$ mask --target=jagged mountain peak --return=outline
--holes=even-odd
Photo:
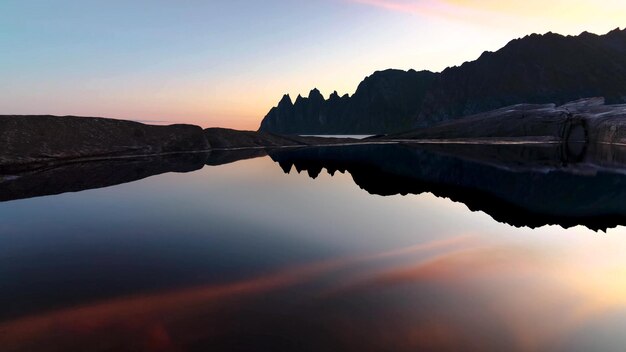
[[[292,106],[293,104],[291,98],[289,94],[284,94],[278,105],[278,107],[285,106]]]
[[[320,91],[316,88],[313,88],[309,93],[308,98],[311,99],[324,99],[323,96]]]

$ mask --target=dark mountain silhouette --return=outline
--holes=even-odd
[[[578,99],[590,97],[605,97],[607,104],[626,103],[626,30],[617,29],[604,35],[597,35],[585,32],[578,36],[564,36],[552,33],[541,35],[535,34],[511,41],[503,48],[495,52],[485,52],[475,61],[467,62],[460,66],[448,68],[440,73],[393,70],[379,71],[368,77],[361,83],[353,96],[333,94],[325,101],[317,89],[312,90],[308,98],[298,97],[293,105],[289,96],[284,96],[277,107],[273,107],[261,123],[260,130],[284,134],[379,134],[400,132],[420,127],[426,127],[441,122],[520,103],[553,103],[558,105]]]
[[[348,132],[353,133],[394,130],[400,124],[409,127],[412,123],[411,118],[419,108],[420,101],[424,99],[427,89],[432,83],[437,74],[426,71],[417,72],[412,70],[407,72],[399,70],[387,70],[380,72],[376,72],[361,83],[352,97],[345,95],[341,97],[334,91],[326,101],[316,88],[311,91],[308,98],[298,97],[293,105],[288,94],[284,96],[277,107],[273,108],[262,122],[260,130],[284,134],[295,134],[302,133],[315,134]]]

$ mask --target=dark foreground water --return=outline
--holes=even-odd
[[[553,351],[623,351],[626,341],[626,205],[626,177],[621,170],[619,153],[593,150],[573,162],[561,147],[527,148],[509,147],[445,149],[388,145],[284,150],[266,152],[257,150],[70,165],[0,179],[0,282],[0,351]]]

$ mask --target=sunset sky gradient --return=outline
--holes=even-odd
[[[477,58],[484,50],[495,51],[512,39],[532,33],[554,32],[575,35],[585,30],[600,34],[624,25],[626,1],[560,0],[556,1],[438,0],[334,0],[304,1],[282,0],[252,1],[107,1],[31,1],[3,0],[0,7],[0,114],[42,114],[100,116],[131,119],[153,123],[193,123],[204,127],[219,126],[243,129],[256,129],[265,113],[286,93],[306,95],[315,86],[326,96],[333,91],[352,94],[361,80],[374,71],[389,68],[439,70]]]

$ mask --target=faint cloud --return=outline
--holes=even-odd
[[[482,15],[475,9],[471,9],[465,6],[460,6],[456,1],[450,0],[345,0],[351,3],[359,4],[379,8],[384,10],[419,16],[431,17],[435,17],[457,21],[468,22],[474,24],[484,24],[483,20],[477,22],[475,18]]]
[[[421,2],[415,1],[402,1],[380,0],[349,0],[350,2],[363,4],[377,7],[389,10],[404,12],[409,13],[419,13],[424,6]]]
[[[579,26],[584,25],[590,27],[599,20],[611,23],[621,24],[626,13],[626,4],[621,0],[609,0],[602,6],[598,6],[597,1],[593,0],[559,1],[547,2],[543,0],[512,1],[492,0],[344,0],[348,2],[372,6],[387,10],[417,15],[429,15],[468,22],[481,25],[486,23],[506,24],[510,25],[510,21],[515,19],[519,21],[531,19],[540,19],[554,25],[559,24],[569,24]],[[593,28],[584,28],[588,30]]]
[[[348,2],[372,6],[387,10],[411,14],[420,15],[435,14],[438,12],[438,8],[442,6],[442,2],[430,0],[415,0],[411,1],[405,0],[347,0]]]

